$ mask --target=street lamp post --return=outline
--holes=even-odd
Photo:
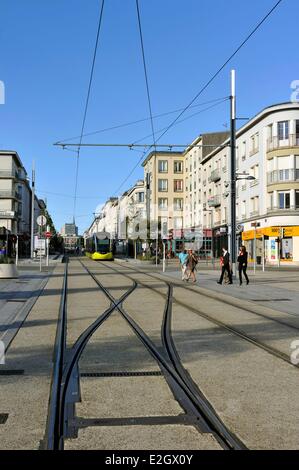
[[[231,235],[230,239],[231,247],[230,247],[232,267],[232,273],[235,274],[236,252],[236,177],[235,173],[236,157],[236,109],[235,84],[235,70],[231,70],[231,87],[230,106],[231,124],[230,128],[231,132],[230,138],[231,156],[230,174],[231,204]]]

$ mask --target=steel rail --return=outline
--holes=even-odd
[[[48,450],[52,450],[57,448],[58,442],[57,438],[59,425],[59,408],[61,389],[61,385],[66,346],[66,333],[67,311],[67,287],[68,265],[68,261],[67,259],[65,266],[63,283],[59,311],[54,347],[53,358],[53,367],[48,408],[45,438],[42,444],[42,447]]]
[[[239,307],[236,302],[221,298],[216,300],[212,293],[207,292],[203,293],[195,291],[192,285],[183,285],[178,282],[174,280],[171,282],[174,287],[178,287],[182,289],[185,289],[198,294],[226,304],[236,308],[238,308],[253,314],[261,317],[267,320],[273,321],[282,325],[288,327],[292,329],[299,330],[299,326],[296,326],[282,320],[270,317],[265,314],[256,311],[246,306]],[[137,273],[143,274],[157,280],[164,282],[164,280],[152,274],[132,268],[131,266],[125,266],[126,268],[131,270]],[[123,266],[122,265],[116,262],[119,266]],[[187,303],[185,306],[188,307]],[[282,313],[287,313],[286,311]]]
[[[47,450],[64,450],[64,435],[67,424],[66,411],[66,398],[73,370],[78,362],[83,351],[88,341],[93,334],[99,327],[110,315],[133,291],[137,287],[137,283],[133,279],[133,284],[119,299],[115,299],[115,301],[82,333],[73,346],[66,362],[65,358],[66,346],[67,312],[67,290],[68,262],[65,268],[62,293],[59,312],[58,327],[57,325],[53,361],[54,362],[48,412],[46,431],[44,440],[41,444],[41,448]]]
[[[166,301],[164,318],[162,328],[165,332],[162,336],[165,350],[169,360],[160,353],[158,349],[146,334],[124,309],[122,305],[118,305],[116,308],[127,322],[144,345],[158,363],[162,371],[166,372],[176,384],[178,388],[176,391],[169,381],[169,384],[176,397],[181,397],[178,400],[184,408],[184,402],[189,401],[187,405],[190,411],[195,414],[199,423],[208,429],[225,449],[245,450],[246,446],[230,431],[226,427],[208,401],[188,377],[179,357],[175,349],[170,329],[171,319],[169,313],[171,309],[172,287],[170,283],[164,281],[168,286],[168,293]],[[93,278],[100,288],[103,288],[102,284],[90,270],[82,263],[86,270]],[[105,295],[113,302],[113,297],[108,290]],[[124,275],[111,266],[108,267],[119,274]],[[184,395],[184,400],[182,403],[182,392]],[[105,263],[97,262],[102,265]]]
[[[290,358],[288,354],[283,353],[276,349],[258,340],[251,336],[249,336],[243,331],[229,326],[223,322],[214,318],[207,314],[203,312],[198,308],[194,308],[186,303],[181,301],[174,297],[173,300],[176,304],[188,309],[199,316],[218,326],[243,339],[261,349],[276,357],[290,365],[299,368],[299,364],[293,364],[290,362]],[[133,272],[143,274],[148,276],[153,279],[166,283],[168,282],[149,274],[142,271],[134,270],[133,268],[129,267]],[[158,290],[145,284],[140,281],[137,282],[147,288],[151,289],[164,298],[166,298],[165,294],[163,294]],[[173,286],[185,288],[189,290],[187,287],[179,285],[180,284],[173,283]],[[127,274],[123,274],[133,281],[135,279],[131,277]],[[272,318],[266,317],[268,320],[272,321]],[[292,328],[292,326],[286,324],[285,326]],[[255,314],[254,310],[249,312]],[[212,296],[207,295],[208,298]],[[237,308],[241,308],[239,307],[233,305]],[[206,294],[200,294],[204,296]],[[196,293],[193,289],[192,291]],[[293,328],[298,329],[294,327]]]
[[[299,368],[299,364],[293,364],[290,360],[290,356],[262,342],[251,336],[249,336],[242,330],[231,327],[222,321],[218,320],[203,312],[199,308],[195,308],[181,301],[174,297],[173,299],[175,303],[189,310],[222,328],[254,345],[294,367]],[[282,324],[286,327],[293,329],[298,330],[299,328],[279,320],[273,319],[265,315],[257,313],[247,308],[242,308],[242,309],[249,312],[280,324]],[[133,268],[129,267],[134,272],[143,274],[162,282],[167,282],[143,271],[134,270]],[[192,287],[182,286],[177,283],[173,283],[173,286],[182,288],[197,293]],[[146,284],[142,284],[140,281],[138,282],[148,288],[150,288],[160,295],[165,298],[166,296],[156,289],[150,287]],[[226,301],[223,302],[240,309],[241,308],[230,302]],[[213,299],[212,295],[204,294],[199,294]],[[127,277],[133,280],[128,274]]]

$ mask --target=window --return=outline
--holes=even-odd
[[[139,203],[143,203],[144,201],[144,192],[138,192],[137,195],[137,202]]]
[[[166,179],[158,179],[158,191],[162,192],[167,191],[168,191],[168,180]]]
[[[174,180],[174,192],[179,192],[183,191],[183,180]]]
[[[282,121],[278,122],[278,139],[281,140],[285,140],[289,138],[289,122],[287,121]]]
[[[250,141],[251,148],[250,149],[250,153],[251,155],[257,152],[258,151],[259,143],[259,133],[255,133],[255,134],[251,136]]]
[[[166,173],[168,170],[168,161],[166,160],[159,160],[158,163],[158,169],[159,173]]]
[[[278,193],[279,199],[279,209],[289,209],[290,207],[290,193],[288,192],[280,192]]]
[[[299,191],[295,191],[295,208],[298,209],[299,207]]]
[[[183,171],[183,162],[181,161],[174,161],[174,173],[182,173]]]
[[[159,198],[158,201],[158,208],[161,210],[167,210],[168,206],[168,199],[166,198]]]
[[[183,226],[183,218],[181,217],[175,217],[174,220],[174,228],[177,229],[181,229]]]
[[[174,210],[183,210],[183,199],[181,198],[174,198]]]

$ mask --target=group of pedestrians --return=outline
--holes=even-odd
[[[189,281],[191,278],[191,281],[196,282],[196,267],[198,263],[198,257],[191,249],[182,251],[178,256],[180,264],[182,275],[182,281]],[[233,284],[232,276],[232,272],[230,262],[230,256],[226,248],[222,248],[222,255],[220,259],[221,272],[220,279],[216,282],[221,285],[225,277],[227,278],[228,284]],[[243,274],[247,285],[249,284],[249,279],[247,274],[248,254],[245,246],[241,246],[239,252],[237,260],[238,265],[239,281],[240,287],[243,283]]]
[[[249,279],[247,274],[248,254],[245,246],[241,246],[239,252],[237,260],[238,265],[239,281],[240,287],[243,283],[242,273],[246,280],[246,284],[249,285]],[[223,255],[220,258],[221,272],[220,280],[216,282],[221,285],[226,274],[228,278],[228,284],[233,284],[232,277],[232,272],[230,264],[230,257],[228,252],[225,247],[222,250]]]
[[[190,250],[185,250],[178,255],[181,269],[182,273],[182,280],[188,282],[191,278],[191,281],[196,282],[196,276],[195,274],[196,270],[196,266],[198,262],[198,258],[197,255],[192,251],[194,250],[188,249]]]

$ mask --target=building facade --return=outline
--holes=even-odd
[[[142,164],[144,171],[145,188],[146,214],[148,225],[148,230],[147,239],[155,240],[158,236],[163,239],[176,238],[179,246],[183,227],[184,201],[185,190],[184,189],[184,156],[182,152],[152,151],[146,158]]]
[[[1,244],[3,246],[8,243],[8,252],[11,254],[14,248],[16,237],[18,237],[19,245],[19,253],[25,255],[30,247],[31,211],[31,191],[28,180],[26,171],[17,152],[13,151],[0,151],[0,212]]]
[[[264,258],[267,263],[274,264],[282,262],[299,264],[299,103],[285,103],[267,107],[238,130],[236,134],[236,213],[240,242],[245,244],[249,252],[249,257],[259,262]],[[230,220],[230,153],[229,140],[226,140],[222,149],[209,153],[202,161],[202,166],[208,177],[206,185],[204,200],[213,211],[213,234],[216,240],[222,234],[221,244],[227,245],[228,241]],[[247,175],[254,179],[247,180]]]

